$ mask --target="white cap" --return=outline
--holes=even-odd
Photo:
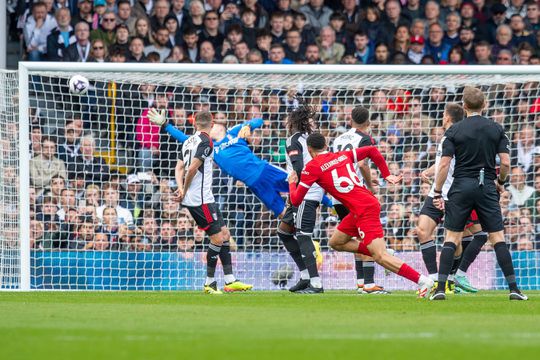
[[[127,178],[127,183],[128,185],[136,183],[140,183],[140,181],[137,175],[135,174],[129,174]]]

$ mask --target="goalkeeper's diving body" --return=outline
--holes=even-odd
[[[255,156],[249,147],[248,140],[251,130],[259,128],[263,125],[263,119],[256,118],[241,124],[237,125],[228,129],[219,124],[214,124],[210,135],[214,142],[214,161],[226,174],[244,183],[276,217],[281,218],[285,212],[285,202],[280,193],[288,193],[289,189],[287,178],[288,174],[283,170]],[[151,109],[148,115],[150,121],[162,127],[173,138],[182,143],[188,139],[187,135],[168,122],[164,111],[159,112],[155,109]]]

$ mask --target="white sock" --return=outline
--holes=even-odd
[[[438,279],[438,274],[436,273],[434,274],[429,274],[429,279],[430,277],[433,281],[437,281]]]
[[[418,285],[425,285],[430,283],[434,283],[432,282],[435,281],[431,276],[431,273],[429,277],[423,276],[425,275],[420,275],[419,282],[418,280]]]
[[[305,269],[300,272],[300,278],[303,280],[308,280],[309,278],[309,274],[307,269]]]
[[[209,285],[215,281],[214,277],[206,277],[205,284],[206,285],[204,286]]]
[[[466,272],[463,271],[458,269],[456,273],[457,276],[466,276]]]
[[[363,286],[364,284],[364,279],[357,279],[357,286]]]
[[[322,282],[320,278],[321,277],[314,277],[310,279],[310,283],[312,287],[317,288],[321,288],[322,286]]]
[[[365,283],[364,288],[366,288],[368,289],[373,287],[376,285],[373,283],[368,283],[370,284],[366,284]]]
[[[450,281],[454,281],[454,275],[450,274],[448,275],[448,279],[446,280]]]
[[[229,284],[236,281],[236,279],[234,275],[232,274],[227,274],[229,275],[224,275],[224,280],[226,284]]]

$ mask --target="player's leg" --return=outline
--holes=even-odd
[[[312,200],[304,200],[298,208],[296,218],[296,235],[304,263],[308,271],[310,279],[310,286],[304,290],[300,290],[299,293],[323,293],[322,281],[319,275],[316,260],[316,251],[315,246],[312,240],[312,236],[315,226],[317,215],[317,210],[320,202]]]
[[[471,285],[466,274],[469,267],[474,261],[487,241],[487,233],[483,231],[479,224],[475,224],[468,229],[473,235],[473,237],[469,245],[464,247],[462,258],[455,276],[456,287],[457,285],[462,289],[469,292],[476,292],[479,290]],[[465,245],[464,241],[461,242]]]
[[[355,267],[357,283],[357,288],[359,293],[362,293],[365,282],[364,268],[363,259],[366,255],[355,254]],[[334,209],[340,221],[341,221],[349,214],[349,210],[341,203],[334,203]]]
[[[424,202],[423,206],[420,213],[416,230],[419,242],[423,260],[429,275],[433,280],[437,281],[437,254],[436,245],[434,239],[434,232],[437,226],[441,221],[444,215],[445,214],[434,206],[432,197],[427,197]]]
[[[224,280],[225,282],[224,291],[228,292],[245,291],[251,290],[253,287],[253,285],[243,283],[237,279],[233,273],[232,260],[230,249],[230,241],[231,237],[230,232],[228,228],[224,223],[223,218],[218,208],[217,211],[218,219],[221,219],[222,226],[220,235],[222,236],[222,243],[221,250],[219,256],[222,266],[224,274]]]
[[[498,264],[502,271],[508,284],[510,292],[509,296],[510,300],[528,300],[527,296],[521,293],[518,287],[512,259],[510,252],[504,238],[504,226],[499,201],[499,197],[494,183],[489,182],[484,185],[483,190],[484,195],[475,208],[478,215],[479,221],[482,227],[488,234],[488,240],[491,244],[495,252]]]
[[[289,205],[279,225],[277,232],[279,238],[282,243],[291,256],[297,267],[300,273],[300,278],[297,284],[290,288],[289,290],[293,292],[304,289],[310,285],[309,274],[303,260],[299,245],[294,235],[295,230],[294,226],[295,208]]]

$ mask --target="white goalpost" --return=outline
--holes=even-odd
[[[403,186],[394,187],[381,182],[376,192],[382,206],[381,216],[388,246],[396,250],[399,257],[425,272],[415,233],[416,220],[430,184],[420,182],[420,172],[434,163],[437,143],[442,138],[442,113],[447,103],[460,102],[463,88],[468,85],[481,87],[489,100],[485,114],[503,125],[511,140],[513,167],[521,170],[513,176],[512,190],[501,197],[507,241],[511,248],[519,284],[524,289],[540,289],[540,198],[540,147],[536,147],[540,122],[540,68],[527,66],[398,66],[173,64],[59,63],[20,62],[18,72],[0,72],[0,174],[0,290],[200,290],[204,279],[207,239],[183,208],[170,199],[175,188],[174,169],[180,144],[164,131],[148,121],[146,114],[151,107],[165,108],[168,121],[187,135],[193,134],[193,114],[208,109],[217,123],[229,128],[254,118],[263,118],[261,127],[252,131],[250,147],[256,156],[284,169],[287,114],[302,102],[317,110],[317,128],[331,141],[349,129],[351,109],[361,104],[371,110],[371,134],[393,171],[404,174]],[[248,187],[215,165],[213,193],[234,240],[233,266],[237,277],[261,290],[279,290],[295,282],[294,264],[275,235],[278,222]],[[321,207],[314,237],[323,247],[321,274],[326,289],[355,289],[354,256],[329,250],[327,242],[338,221],[332,208]],[[490,248],[486,246],[468,272],[472,283],[482,289],[500,289],[506,285]],[[391,290],[409,290],[413,288],[396,275],[386,276],[378,266],[375,281]],[[90,89],[85,95],[70,95],[67,84],[70,77],[77,74],[89,79]],[[442,229],[435,234],[437,245],[442,245]]]

